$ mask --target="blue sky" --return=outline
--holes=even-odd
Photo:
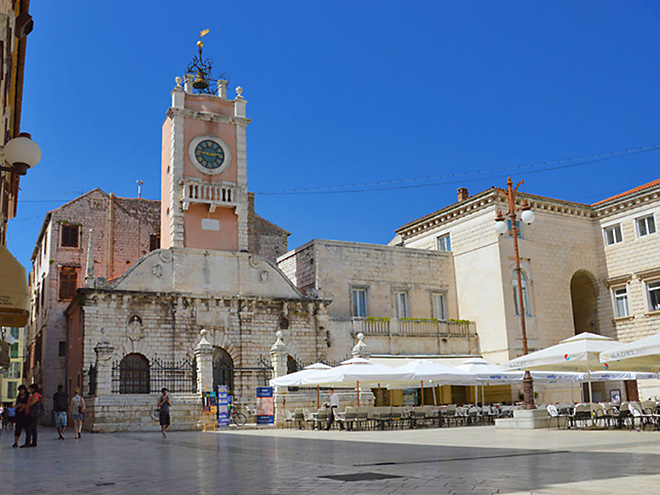
[[[292,232],[290,249],[315,237],[386,244],[400,225],[456,201],[456,187],[467,186],[471,193],[505,183],[507,174],[525,181],[525,192],[590,203],[658,178],[659,151],[626,155],[617,159],[548,170],[551,166],[474,173],[660,144],[660,4],[652,2],[565,1],[547,2],[438,1],[320,2],[301,1],[183,2],[166,1],[58,2],[32,0],[35,30],[29,35],[22,126],[42,148],[42,162],[23,179],[17,218],[10,221],[8,247],[27,266],[45,213],[95,187],[127,197],[137,196],[136,180],[144,180],[143,197],[159,199],[161,130],[176,75],[182,75],[194,53],[199,29],[211,29],[205,40],[205,55],[214,58],[215,71],[229,74],[231,88],[241,85],[248,103],[248,188],[257,193],[256,212]],[[258,193],[413,178],[442,175],[442,179],[400,183],[422,187],[354,192],[268,195]]]

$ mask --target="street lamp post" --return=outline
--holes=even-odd
[[[516,272],[518,291],[518,305],[520,317],[522,336],[523,355],[528,354],[528,347],[525,318],[526,306],[524,302],[518,242],[517,212],[521,211],[521,220],[527,224],[531,224],[534,220],[534,214],[525,200],[521,207],[517,208],[515,202],[516,193],[520,185],[525,182],[521,180],[513,189],[513,182],[509,176],[507,183],[507,190],[505,193],[508,203],[509,210],[506,215],[511,221],[515,260],[516,264]],[[524,409],[536,409],[534,398],[533,379],[529,371],[525,371],[523,380],[524,404]],[[496,220],[495,229],[498,234],[503,234],[509,229],[506,221],[500,210],[498,210]]]

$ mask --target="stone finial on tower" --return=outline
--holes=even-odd
[[[352,352],[352,356],[367,359],[369,359],[370,355],[367,344],[364,343],[364,333],[357,333],[358,343],[353,347]]]
[[[94,271],[93,241],[93,230],[89,229],[88,249],[87,258],[86,272],[85,279],[85,287],[90,288],[94,287],[95,274]]]
[[[236,89],[237,96],[234,101],[235,102],[234,107],[234,113],[235,117],[241,117],[246,118],[246,101],[242,95],[244,89],[239,85]]]
[[[225,99],[227,98],[228,80],[223,79],[219,79],[217,82],[218,94],[217,92],[219,98]]]
[[[190,73],[184,75],[184,81],[185,79],[184,88],[185,93],[189,94],[193,94],[193,89],[194,75]]]

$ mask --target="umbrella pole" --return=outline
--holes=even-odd
[[[434,406],[437,406],[436,393],[436,386],[432,386],[434,387],[432,388],[433,394]]]
[[[421,380],[421,406],[424,406],[424,391],[423,380]]]
[[[482,406],[485,406],[485,384],[482,384]]]
[[[587,367],[588,377],[589,399],[590,411],[590,415],[592,422],[592,426],[593,424],[594,415],[593,406],[593,396],[592,387],[591,376],[589,367]]]
[[[379,406],[383,405],[381,403],[382,394],[381,396],[381,386],[379,382],[378,384],[378,392],[377,405]]]
[[[317,385],[317,409],[320,409],[320,385]]]
[[[360,407],[360,390],[359,381],[356,382],[357,396],[357,406]]]

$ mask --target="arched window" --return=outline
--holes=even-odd
[[[530,308],[528,290],[528,281],[525,274],[522,270],[520,271],[522,290],[523,300],[523,304],[526,316],[531,316],[531,312]],[[520,315],[519,303],[518,282],[517,277],[515,269],[512,274],[513,292],[514,306],[516,315]]]
[[[149,363],[146,357],[141,354],[136,353],[132,353],[125,356],[120,363],[120,394],[150,394],[150,370]]]
[[[217,385],[226,385],[230,393],[233,393],[234,389],[234,366],[232,358],[226,350],[220,347],[214,347],[213,364],[213,390],[217,391]]]

